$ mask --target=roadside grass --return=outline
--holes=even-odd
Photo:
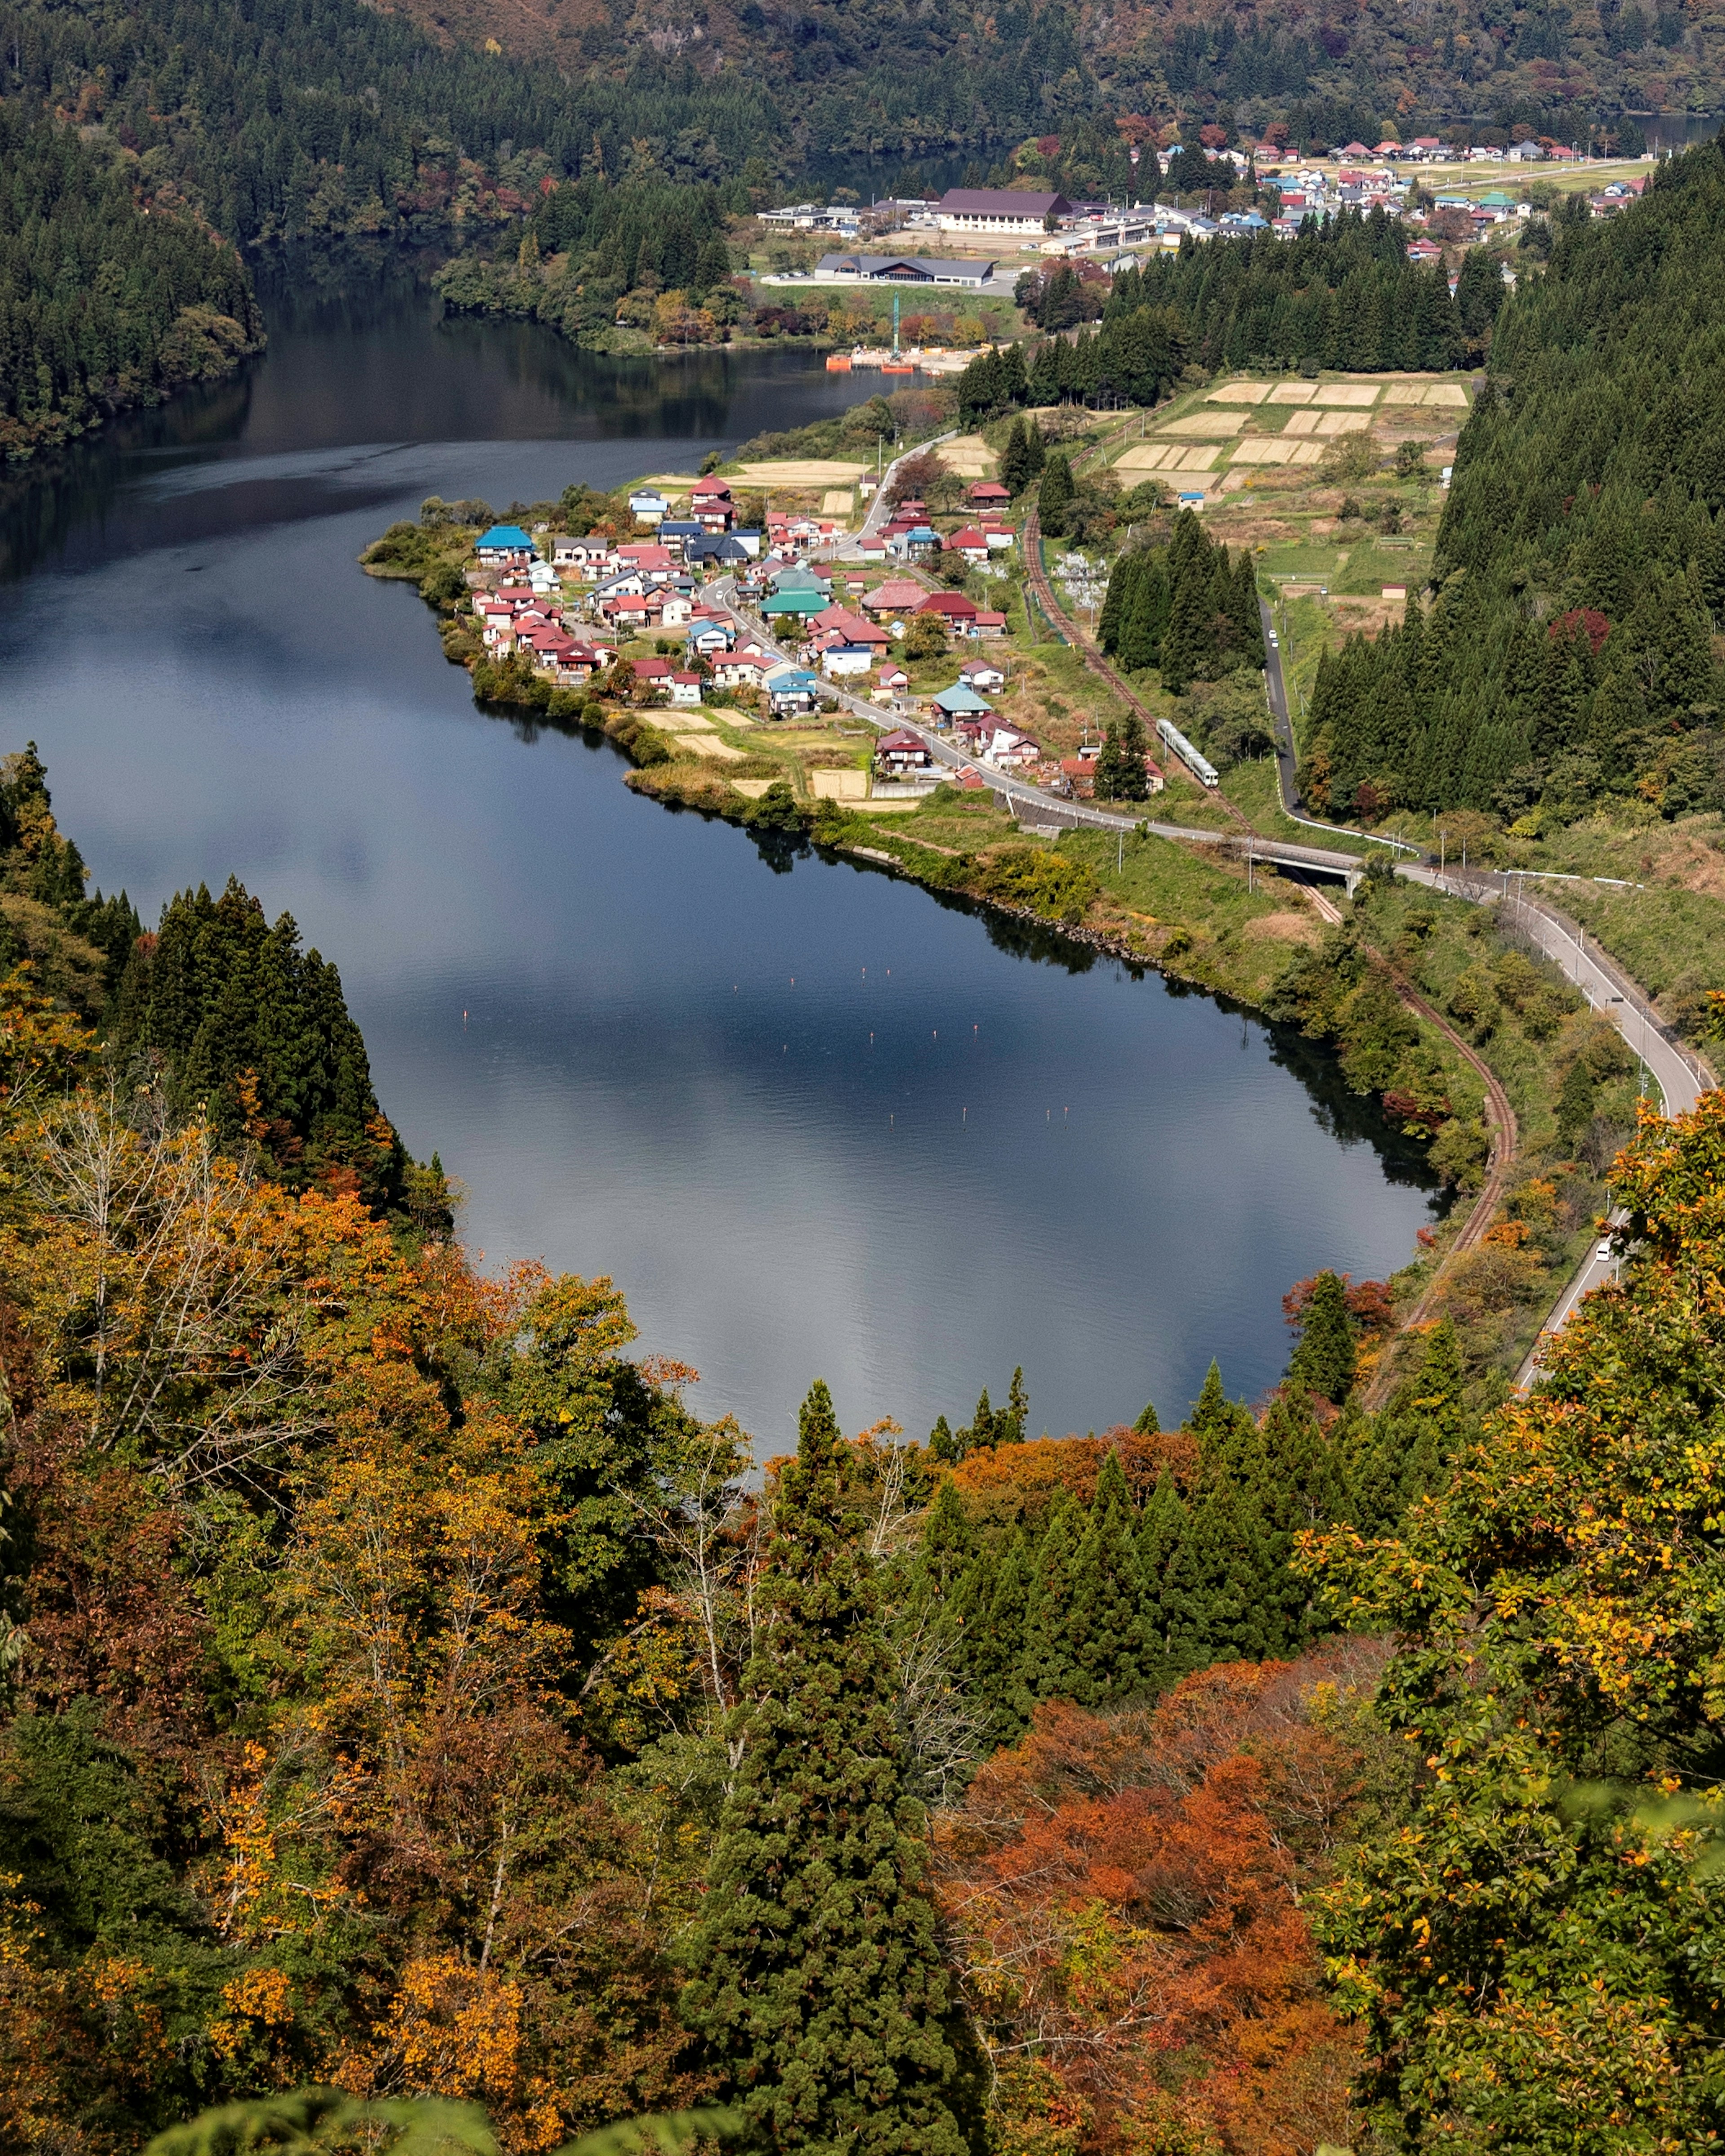
[[[1301,897],[1287,887],[1249,890],[1245,868],[1206,856],[1202,850],[1149,834],[1130,834],[1123,840],[1093,828],[1063,833],[1058,843],[1062,854],[1084,862],[1096,875],[1103,896],[1094,926],[1110,917],[1141,938],[1146,950],[1158,950],[1176,931],[1190,937],[1190,948],[1173,952],[1169,961],[1177,973],[1221,991],[1258,1004],[1285,968],[1294,948],[1317,939],[1321,926]]]
[[[1317,829],[1288,817],[1281,808],[1275,758],[1267,757],[1235,765],[1224,773],[1221,791],[1250,819],[1254,829],[1263,835],[1332,851],[1353,854],[1365,860],[1387,850],[1363,835],[1344,830]]]

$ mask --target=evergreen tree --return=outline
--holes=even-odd
[[[1303,1316],[1300,1337],[1289,1367],[1289,1379],[1324,1399],[1339,1404],[1353,1388],[1357,1365],[1354,1327],[1347,1306],[1346,1291],[1340,1278],[1331,1270],[1318,1274]]]
[[[1039,487],[1037,506],[1041,531],[1046,536],[1057,537],[1064,533],[1067,510],[1076,491],[1070,461],[1065,452],[1056,451],[1049,454]]]
[[[975,1556],[975,1535],[951,1478],[943,1478],[923,1519],[917,1558],[918,1591],[934,1599],[949,1594]]]
[[[1219,1364],[1214,1358],[1209,1365],[1199,1399],[1194,1404],[1186,1425],[1199,1440],[1201,1450],[1210,1455],[1237,1432],[1243,1420],[1250,1421],[1245,1408],[1228,1399],[1220,1376]]]
[[[1026,1619],[1016,1691],[1022,1702],[1076,1697],[1081,1675],[1074,1652],[1070,1624],[1077,1574],[1078,1548],[1086,1524],[1083,1513],[1069,1491],[1063,1491],[1050,1513],[1035,1553],[1034,1582]]]
[[[997,1444],[1016,1444],[1024,1442],[1026,1434],[1029,1405],[1022,1366],[1016,1366],[1010,1381],[1008,1407],[1002,1415],[997,1419]]]
[[[1264,1573],[1260,1591],[1267,1653],[1289,1659],[1306,1650],[1322,1626],[1307,1583],[1292,1570],[1297,1538],[1302,1532],[1327,1527],[1350,1518],[1352,1494],[1335,1447],[1317,1424],[1307,1392],[1296,1387],[1284,1387],[1273,1399],[1258,1430],[1257,1455],[1245,1477],[1260,1522]]]
[[[1163,637],[1168,617],[1168,583],[1157,557],[1148,552],[1132,557],[1139,566],[1129,585],[1118,638],[1118,655],[1122,669],[1129,673],[1158,665]]]
[[[999,458],[1000,482],[1015,499],[1035,476],[1035,465],[1029,438],[1034,425],[1021,415],[1013,420]]]
[[[1186,1507],[1169,1471],[1164,1468],[1141,1512],[1137,1540],[1138,1568],[1143,1591],[1147,1624],[1151,1621],[1150,1613],[1159,1612],[1163,1580],[1175,1549],[1183,1532],[1187,1517]]]
[[[1147,1402],[1132,1426],[1135,1433],[1141,1435],[1154,1435],[1159,1433],[1160,1426],[1154,1402]]]
[[[1076,1696],[1082,1705],[1099,1706],[1140,1691],[1145,1680],[1144,1586],[1134,1541],[1135,1515],[1118,1455],[1111,1450],[1103,1460],[1086,1529],[1076,1558],[1075,1593],[1067,1630],[1079,1677]]]
[[[763,1622],[737,1714],[743,1759],[720,1821],[700,1923],[691,1942],[684,2015],[719,2061],[760,2146],[830,2156],[964,2156],[964,2143],[948,2099],[957,2063],[945,2029],[952,2010],[935,1932],[921,1808],[905,1795],[892,1671],[878,1617],[873,1569],[860,1545],[859,1498],[825,1383],[816,1381],[801,1411],[797,1456],[782,1474],[762,1590]]]
[[[1142,722],[1136,712],[1128,711],[1121,730],[1118,759],[1117,798],[1131,801],[1147,799],[1149,790],[1147,762],[1148,746]]]
[[[1034,1558],[1022,1529],[1017,1529],[999,1565],[988,1575],[985,1560],[979,1558],[973,1569],[986,1575],[987,1597],[982,1595],[983,1578],[977,1582],[978,1604],[987,1614],[965,1645],[966,1670],[974,1696],[985,1717],[986,1734],[995,1745],[1013,1742],[1022,1732],[1027,1721],[1027,1702],[1020,1685],[1020,1666],[1024,1655],[1030,1603],[1034,1589]]]
[[[1097,798],[1106,800],[1118,798],[1122,786],[1122,766],[1120,741],[1117,726],[1111,722],[1106,731],[1103,746],[1096,761],[1092,784]]]
[[[1398,1384],[1385,1409],[1348,1433],[1344,1463],[1348,1479],[1350,1512],[1361,1532],[1369,1537],[1394,1531],[1410,1504],[1441,1486],[1450,1460],[1477,1427],[1465,1403],[1465,1375],[1461,1348],[1452,1322],[1446,1317],[1427,1335],[1419,1364],[1413,1373]]]
[[[931,1455],[936,1460],[946,1463],[956,1463],[961,1456],[956,1440],[945,1415],[941,1414],[930,1435],[929,1445]]]

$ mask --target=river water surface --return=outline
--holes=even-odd
[[[807,858],[778,873],[743,832],[638,799],[611,747],[483,716],[412,590],[367,580],[353,564],[366,542],[431,492],[507,503],[680,468],[712,446],[838,409],[860,388],[794,352],[624,363],[588,358],[535,328],[444,322],[403,272],[382,266],[270,307],[271,349],[242,379],[130,421],[7,500],[0,535],[0,748],[39,742],[61,819],[105,887],[125,885],[148,920],[177,887],[237,875],[340,966],[385,1107],[422,1157],[436,1148],[467,1192],[462,1232],[491,1265],[527,1256],[617,1280],[649,1347],[698,1367],[702,1412],[735,1411],[765,1450],[783,1449],[809,1378],[826,1375],[848,1428],[889,1414],[918,1437],[1024,1367],[1036,1429],[1103,1428],[1154,1401],[1165,1420],[1183,1414],[1214,1354],[1233,1392],[1254,1397],[1276,1379],[1287,1352],[1279,1300],[1291,1280],[1326,1265],[1374,1276],[1404,1260],[1432,1203],[1415,1163],[1313,1049],[1237,1012],[948,905],[865,868]]]

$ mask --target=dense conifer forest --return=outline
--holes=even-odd
[[[247,275],[234,249],[170,199],[147,205],[137,199],[136,164],[110,142],[98,149],[13,100],[0,101],[0,452],[15,456],[74,434],[114,408],[153,398],[180,384],[218,375],[262,341],[261,322]]]
[[[107,135],[138,159],[141,181],[156,192],[170,187],[239,246],[358,234],[412,236],[487,228],[520,218],[543,177],[599,171],[616,179],[642,166],[665,178],[706,182],[739,172],[769,126],[763,87],[753,80],[706,85],[687,69],[644,67],[620,82],[606,74],[574,88],[549,64],[527,65],[432,42],[404,18],[341,0],[288,0],[288,4],[243,9],[231,0],[163,0],[141,14],[109,0],[74,13],[11,1],[0,10],[0,84],[29,109],[54,110]]]
[[[1312,221],[1291,244],[1270,234],[1182,245],[1178,254],[1117,275],[1096,328],[977,358],[957,379],[960,412],[971,424],[1019,407],[1043,407],[1062,401],[1153,403],[1168,393],[1187,367],[1365,371],[1451,368],[1481,355],[1506,295],[1498,266],[1481,249],[1466,255],[1453,295],[1444,268],[1409,264],[1403,228],[1378,210]]]
[[[1302,781],[1312,800],[1332,810],[1470,807],[1568,819],[1601,798],[1640,797],[1669,816],[1725,803],[1725,677],[1716,638],[1725,613],[1725,444],[1714,416],[1725,391],[1719,324],[1725,301],[1725,154],[1712,142],[1662,167],[1637,213],[1617,222],[1560,221],[1547,274],[1526,280],[1497,318],[1486,386],[1457,448],[1454,483],[1438,536],[1432,604],[1410,603],[1404,628],[1327,656],[1312,696]]]

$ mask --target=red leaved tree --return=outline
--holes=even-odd
[[[1248,2156],[1301,2156],[1322,2141],[1346,2144],[1355,2043],[1325,2004],[1299,1890],[1322,1875],[1364,1786],[1349,1703],[1381,1659],[1375,1647],[1351,1640],[1296,1664],[1220,1665],[1188,1679],[1153,1708],[1094,1715],[1063,1702],[1043,1704],[1025,1740],[988,1762],[939,1836],[942,1897],[969,2003],[998,2070],[1004,2143],[1026,2151],[1202,2144]]]

